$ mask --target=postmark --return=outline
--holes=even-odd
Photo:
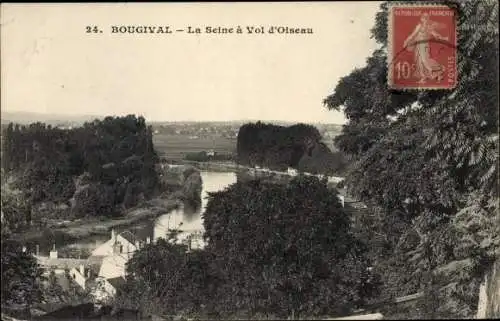
[[[457,22],[456,11],[451,7],[440,5],[423,4],[414,5],[396,4],[389,7],[388,28],[388,85],[390,89],[405,90],[450,89],[456,88],[457,83]]]

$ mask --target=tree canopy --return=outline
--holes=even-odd
[[[42,274],[42,270],[38,265],[36,259],[29,253],[22,251],[21,245],[8,239],[8,235],[2,230],[1,251],[2,290],[1,297],[1,301],[2,305],[19,305],[30,306],[34,303],[41,301],[43,297],[42,284],[41,286]]]
[[[158,176],[154,166],[158,159],[153,147],[151,128],[147,126],[143,117],[129,115],[124,117],[110,117],[85,123],[82,127],[63,129],[40,123],[35,123],[28,126],[9,124],[2,133],[2,169],[7,176],[16,178],[8,182],[1,182],[11,186],[12,190],[20,189],[26,202],[31,206],[41,203],[69,204],[73,200],[73,216],[104,215],[112,215],[119,211],[121,206],[130,207],[137,203],[141,194],[147,196],[152,195],[158,187]]]
[[[290,315],[318,315],[339,314],[357,306],[372,295],[376,287],[369,280],[367,269],[370,263],[364,256],[365,245],[353,236],[350,230],[350,219],[343,210],[335,194],[316,178],[299,177],[286,184],[264,183],[260,181],[238,182],[225,190],[211,195],[204,216],[208,251],[213,253],[218,270],[225,283],[217,289],[217,295],[222,301],[225,312],[246,311],[253,313],[274,314],[279,317]]]
[[[366,227],[375,239],[377,233],[385,235],[387,246],[397,253],[379,258],[379,268],[384,271],[388,293],[405,294],[432,287],[440,288],[439,296],[450,299],[453,292],[458,303],[440,307],[428,312],[433,316],[444,315],[471,316],[478,303],[473,298],[477,291],[476,273],[480,274],[485,262],[498,256],[500,247],[500,222],[498,208],[498,1],[487,1],[444,3],[452,6],[457,11],[458,45],[458,85],[454,90],[392,91],[387,88],[387,3],[382,4],[371,33],[380,46],[367,60],[365,67],[356,69],[341,79],[333,92],[323,101],[329,109],[343,111],[348,121],[335,141],[338,148],[352,156],[354,161],[346,181],[350,193],[371,205],[378,216]],[[460,269],[469,271],[463,275],[457,276]]]
[[[294,168],[301,171],[314,173],[331,174],[343,172],[346,162],[341,153],[330,151],[326,145],[320,141],[322,138],[317,128],[311,125],[301,123],[286,127],[258,122],[256,123],[249,123],[242,125],[238,133],[237,148],[237,157],[240,164],[252,166],[259,166],[277,170],[287,170],[287,168]]]

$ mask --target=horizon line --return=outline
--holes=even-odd
[[[317,120],[312,121],[304,120],[290,120],[268,119],[243,119],[221,120],[152,120],[139,113],[127,113],[103,115],[92,114],[88,115],[82,114],[63,114],[28,111],[19,111],[1,110],[0,115],[0,119],[3,121],[5,117],[1,117],[3,113],[20,114],[31,114],[67,118],[65,119],[48,119],[52,121],[71,121],[71,118],[88,118],[87,120],[77,119],[72,121],[91,121],[95,119],[102,119],[106,117],[121,117],[129,115],[141,116],[145,118],[148,123],[202,123],[204,122],[215,123],[228,122],[226,123],[237,122],[270,122],[293,123],[327,124],[336,125],[345,125],[342,123],[332,122],[328,122]]]

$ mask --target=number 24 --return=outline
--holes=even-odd
[[[99,30],[97,26],[86,26],[86,33],[99,33]]]

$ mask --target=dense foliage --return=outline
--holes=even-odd
[[[325,144],[321,142],[322,137],[317,129],[313,125],[299,124],[287,127],[257,122],[242,125],[238,134],[237,147],[237,157],[240,164],[251,166],[259,166],[277,170],[285,170],[290,167],[304,172],[332,174],[341,172],[346,165],[345,161],[340,153],[332,153]]]
[[[346,180],[350,192],[372,206],[374,215],[365,221],[366,235],[373,240],[372,255],[378,259],[377,268],[383,272],[387,295],[409,294],[422,290],[436,294],[426,296],[427,301],[414,317],[438,317],[442,316],[471,317],[477,306],[477,293],[479,281],[487,262],[498,256],[500,247],[500,220],[498,209],[498,1],[489,0],[452,4],[458,14],[458,87],[451,91],[392,91],[387,89],[387,2],[381,5],[372,34],[381,46],[367,60],[366,66],[355,70],[340,80],[333,94],[324,99],[328,109],[342,110],[349,121],[335,140],[337,147],[352,156],[355,161]]]
[[[127,271],[130,276],[115,301],[115,306],[138,309],[144,314],[148,315],[152,313],[163,315],[195,314],[200,312],[209,304],[217,299],[213,294],[212,287],[214,283],[211,278],[212,271],[209,266],[209,253],[202,251],[196,251],[188,252],[187,246],[175,243],[174,238],[158,239],[155,244],[148,245],[136,253],[127,264]]]
[[[317,178],[299,177],[286,184],[265,184],[258,181],[237,183],[226,190],[211,195],[204,216],[208,250],[214,254],[217,267],[226,283],[217,289],[217,294],[223,301],[228,312],[242,311],[269,313],[282,317],[293,314],[307,316],[317,315],[340,314],[363,303],[373,289],[368,281],[369,274],[367,270],[369,263],[364,257],[364,245],[351,234],[350,219],[344,211],[334,191],[328,189],[326,182],[320,182]]]
[[[2,306],[13,306],[11,305],[30,306],[41,301],[43,297],[42,285],[41,283],[42,271],[39,267],[35,259],[31,254],[22,251],[22,247],[18,244],[9,240],[8,234],[2,231],[1,250],[1,269],[2,273],[1,290],[1,300]]]
[[[25,194],[22,190],[14,188],[6,181],[2,181],[2,195],[1,199],[2,219],[2,229],[6,229],[10,232],[17,231],[29,226],[31,219],[31,204],[29,203]],[[4,173],[2,169],[2,177]]]
[[[366,245],[356,239],[350,231],[350,220],[332,190],[316,178],[297,177],[288,184],[263,183],[259,181],[239,182],[222,191],[210,195],[204,217],[207,245],[206,249],[187,252],[187,247],[162,240],[139,251],[128,264],[128,270],[131,275],[119,303],[137,303],[131,306],[162,314],[193,314],[224,317],[266,315],[275,317],[343,314],[360,305],[377,293],[377,283],[369,268],[370,262],[365,256]]]
[[[72,199],[72,211],[75,216],[102,215],[114,215],[121,206],[128,207],[135,205],[143,197],[147,197],[153,193],[158,184],[158,178],[154,166],[157,161],[157,156],[153,148],[151,128],[146,125],[144,118],[130,115],[125,117],[111,117],[86,123],[81,127],[70,129],[62,129],[39,123],[24,126],[9,124],[2,133],[2,169],[6,174],[18,178],[11,184],[13,190],[20,189],[30,206],[41,203],[69,204]]]

